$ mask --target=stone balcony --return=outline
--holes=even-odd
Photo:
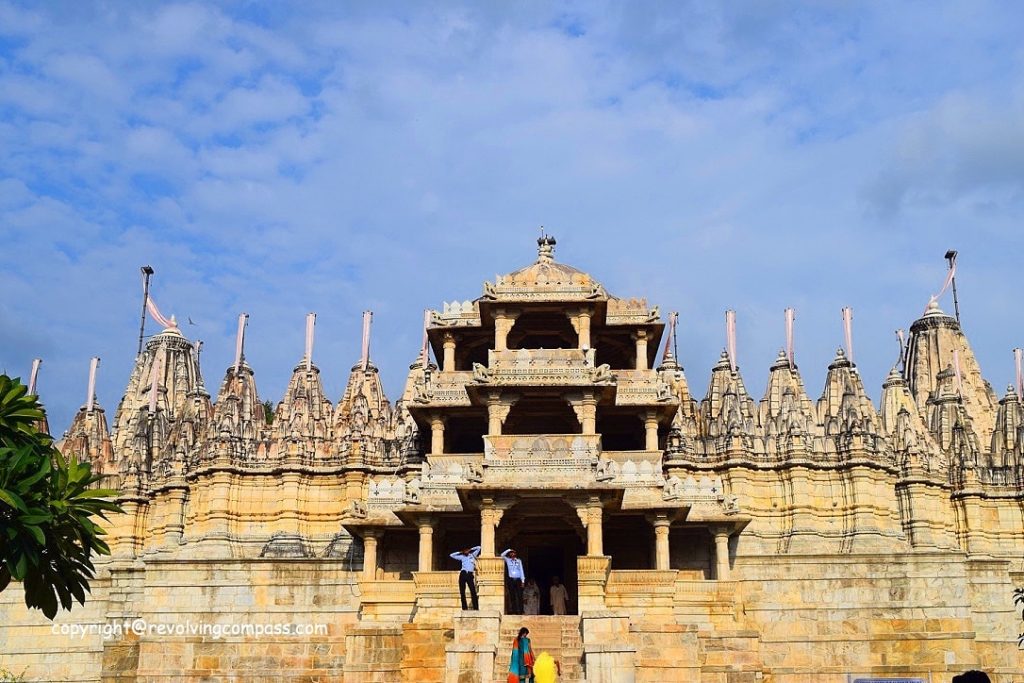
[[[595,462],[601,453],[600,435],[568,434],[544,434],[542,435],[487,435],[483,437],[485,445],[485,464],[492,465],[499,461],[505,461],[521,464],[532,461],[550,461]]]
[[[534,487],[541,486],[579,486],[582,482],[596,483],[596,468],[601,449],[599,435],[566,434],[548,434],[544,435],[514,435],[484,436],[485,456],[483,462],[483,484],[501,483],[511,485]],[[530,477],[524,477],[523,472],[530,472]]]
[[[655,370],[622,370],[616,369],[614,373],[616,382],[616,391],[615,404],[621,406],[648,406],[662,404],[677,405],[678,401],[673,394],[670,386],[662,380],[659,372]]]
[[[418,404],[434,407],[466,407],[472,405],[465,387],[474,381],[474,371],[449,371],[431,373],[430,382],[416,388],[414,400]]]
[[[518,350],[488,351],[488,365],[474,364],[473,381],[479,384],[503,386],[574,386],[613,385],[615,379],[607,365],[596,366],[596,353],[594,349],[520,349]]]

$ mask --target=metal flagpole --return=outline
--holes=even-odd
[[[956,321],[960,324],[960,316],[955,277],[955,272],[951,278],[951,282]],[[951,270],[955,268],[955,264],[958,253],[956,250],[949,250],[944,254]]]
[[[140,268],[144,279],[144,297],[143,297],[139,337],[138,344],[137,356],[141,355],[144,341],[144,333],[147,311],[148,296],[150,281],[150,277],[154,274],[154,270],[151,266],[147,265]]]

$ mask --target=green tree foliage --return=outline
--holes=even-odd
[[[0,374],[0,591],[7,588],[12,579],[23,583],[26,606],[40,610],[51,620],[59,609],[71,610],[74,599],[83,604],[95,571],[92,561],[93,554],[109,554],[109,548],[102,538],[104,530],[95,523],[94,518],[106,519],[107,512],[121,513],[121,508],[109,500],[116,495],[116,491],[91,488],[101,478],[92,473],[90,463],[65,458],[54,446],[51,437],[37,429],[44,415],[36,396],[27,395],[27,388],[18,380]]]
[[[274,419],[274,411],[272,402],[269,400],[265,400],[262,404],[263,406],[265,418],[267,424],[271,424]]]

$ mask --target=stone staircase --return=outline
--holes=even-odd
[[[569,683],[573,682],[581,683],[585,680],[582,665],[582,655],[583,651],[579,616],[560,616],[534,615],[527,616],[515,615],[503,615],[501,621],[497,654],[495,660],[495,672],[494,683],[506,683],[513,641],[520,628],[525,627],[529,629],[529,636],[534,653],[537,657],[543,652],[547,652],[561,664],[561,673],[560,682]]]

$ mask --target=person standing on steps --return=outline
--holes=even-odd
[[[514,549],[510,548],[500,553],[506,564],[506,589],[510,598],[510,614],[523,615],[523,595],[525,576],[523,565]]]
[[[549,597],[552,609],[554,615],[565,615],[567,611],[566,605],[568,596],[565,586],[561,584],[558,576],[552,577],[552,584],[549,590]]]
[[[529,628],[523,627],[519,631],[513,643],[509,672],[507,679],[508,683],[530,683],[533,676],[534,655],[528,634]]]
[[[479,610],[479,605],[475,577],[476,559],[482,550],[480,545],[462,550],[450,554],[451,558],[458,561],[462,564],[459,576],[459,587],[462,609],[467,611],[466,587],[469,587],[472,602],[473,610]]]
[[[547,652],[542,652],[537,658],[533,670],[535,683],[556,683],[558,677],[561,676],[561,670],[560,663],[556,660]]]
[[[523,603],[525,615],[540,615],[540,590],[535,580],[531,578],[525,584],[523,593],[524,599]]]

